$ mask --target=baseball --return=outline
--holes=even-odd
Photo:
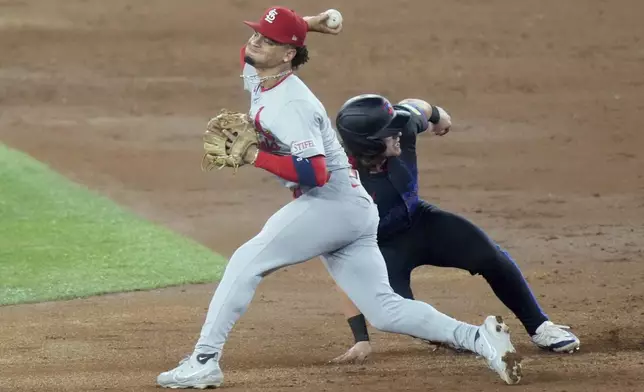
[[[330,9],[325,12],[329,16],[326,20],[326,24],[329,28],[334,29],[338,27],[342,24],[342,17],[341,13],[337,10],[333,9]]]

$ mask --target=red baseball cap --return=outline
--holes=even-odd
[[[257,22],[244,21],[244,23],[264,36],[282,44],[291,44],[298,47],[304,45],[305,40],[308,29],[308,25],[306,21],[293,10],[278,6],[267,8],[262,18]]]

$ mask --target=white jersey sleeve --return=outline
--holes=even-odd
[[[270,127],[275,133],[280,135],[283,143],[290,147],[290,154],[302,158],[308,158],[319,155],[326,156],[325,151],[322,134],[322,127],[324,123],[324,117],[315,106],[306,100],[293,100],[284,105],[272,122]]]

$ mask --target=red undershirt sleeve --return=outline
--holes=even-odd
[[[292,155],[277,155],[262,151],[260,151],[255,162],[255,166],[266,170],[288,181],[294,182],[304,186],[311,187],[322,186],[328,182],[329,176],[326,165],[325,156],[319,155],[308,158],[303,158]]]

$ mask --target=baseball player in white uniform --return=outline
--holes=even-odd
[[[520,358],[511,343],[508,328],[499,317],[490,316],[479,326],[463,323],[441,313],[426,303],[406,299],[394,293],[389,284],[386,266],[377,244],[378,210],[350,164],[323,105],[293,71],[308,60],[305,38],[308,30],[336,34],[342,29],[330,30],[324,25],[325,13],[304,19],[288,8],[270,7],[258,22],[244,22],[255,31],[240,53],[243,66],[244,87],[251,95],[250,115],[259,134],[259,148],[252,146],[244,158],[248,163],[274,174],[293,192],[294,199],[271,216],[258,234],[235,251],[213,296],[198,340],[191,355],[179,363],[177,367],[159,375],[156,382],[161,386],[172,388],[203,388],[220,386],[224,379],[220,364],[224,344],[232,327],[247,309],[262,278],[283,267],[304,262],[320,255],[332,277],[362,312],[371,325],[378,329],[451,345],[477,353],[486,359],[488,365],[509,385],[519,382],[521,375]]]

